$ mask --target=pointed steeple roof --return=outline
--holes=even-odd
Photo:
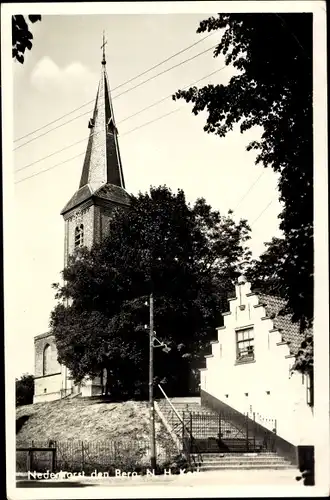
[[[93,195],[119,203],[129,204],[129,195],[125,190],[125,186],[118,142],[118,131],[116,126],[111,97],[109,81],[106,70],[106,64],[104,47],[105,43],[103,40],[103,54],[101,75],[96,98],[93,115],[88,124],[90,131],[80,182],[79,189],[61,212],[62,215]]]

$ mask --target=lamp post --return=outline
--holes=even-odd
[[[151,468],[156,470],[156,455],[155,432],[155,416],[154,403],[153,384],[154,372],[153,367],[154,359],[153,361],[154,349],[154,322],[153,299],[153,295],[151,292],[149,302],[150,313],[149,334],[149,397],[150,419],[150,447],[151,455],[150,459],[151,463]]]

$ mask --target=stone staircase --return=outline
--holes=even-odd
[[[258,453],[234,453],[230,454],[212,453],[201,454],[201,456],[196,455],[192,457],[197,464],[198,462],[200,471],[217,470],[258,469],[270,469],[274,470],[281,469],[296,469],[296,466],[292,465],[289,461],[279,455],[275,452],[271,453],[265,453],[262,452]]]
[[[191,424],[189,414],[197,413],[204,416],[205,420],[204,424],[207,428],[207,435],[209,442],[210,451],[212,451],[212,439],[214,444],[214,451],[218,451],[218,446],[217,442],[219,435],[219,427],[217,419],[214,419],[215,412],[201,405],[200,398],[170,398],[171,403],[192,434],[196,442],[205,440],[205,428],[201,428],[192,418]],[[158,401],[158,405],[161,411],[171,426],[175,434],[181,439],[182,437],[182,422],[171,408],[166,399]],[[227,421],[222,442],[228,445],[232,442],[237,443],[241,440],[245,446],[245,434],[238,428]],[[176,434],[179,430],[180,435]],[[210,414],[210,419],[207,418]]]
[[[255,452],[251,453],[241,452],[246,450],[246,438],[243,431],[230,422],[226,421],[225,435],[221,438],[222,444],[231,448],[234,452],[229,453],[219,450],[218,438],[219,428],[214,417],[217,414],[211,410],[201,405],[200,398],[168,398],[176,411],[175,413],[165,398],[157,401],[158,406],[173,432],[182,443],[182,419],[186,423],[187,429],[192,430],[192,435],[197,446],[196,453],[192,453],[191,457],[201,471],[208,470],[237,469],[286,469],[297,468],[290,462],[276,453],[277,452],[262,451],[262,443],[255,443]],[[205,422],[203,428],[199,428],[198,424],[194,423],[194,418],[190,423],[190,414],[195,412],[202,416],[201,419],[205,418]],[[208,453],[198,452],[199,445],[208,440]]]

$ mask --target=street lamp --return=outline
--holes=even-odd
[[[155,413],[154,406],[153,383],[153,366],[154,332],[154,322],[153,299],[153,293],[150,294],[149,305],[150,318],[149,325],[149,397],[150,419],[150,423],[151,455],[150,459],[151,463],[151,468],[156,470],[156,454],[155,431]]]
[[[150,419],[150,443],[151,455],[150,459],[151,463],[151,468],[156,470],[156,450],[155,427],[155,419],[154,398],[153,389],[154,367],[154,348],[163,347],[163,351],[167,353],[171,350],[166,344],[158,340],[155,335],[154,326],[154,310],[153,295],[151,292],[149,300],[149,310],[150,314],[149,329],[149,397]],[[155,341],[159,343],[155,346]]]

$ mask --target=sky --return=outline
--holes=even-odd
[[[114,112],[119,132],[119,143],[127,191],[134,194],[148,190],[150,186],[167,185],[173,190],[183,189],[190,203],[203,196],[211,206],[224,214],[233,209],[235,219],[247,218],[252,230],[250,246],[255,258],[264,250],[264,244],[274,236],[280,236],[278,215],[281,209],[278,199],[277,178],[272,170],[255,165],[255,152],[246,152],[246,146],[252,140],[259,140],[262,130],[258,127],[243,134],[237,129],[222,138],[203,132],[206,115],[193,116],[190,104],[168,98],[133,117],[140,110],[205,77],[198,85],[227,83],[233,74],[233,69],[225,67],[223,57],[213,58],[213,48],[220,41],[220,32],[207,36],[196,32],[199,22],[215,13],[211,11],[197,14],[83,15],[44,15],[41,22],[32,25],[34,47],[26,53],[24,65],[13,62],[14,201],[18,244],[15,249],[15,283],[20,283],[15,290],[15,314],[12,327],[12,334],[24,354],[17,365],[15,376],[34,371],[33,337],[48,330],[50,313],[56,302],[51,284],[60,280],[64,261],[64,224],[60,211],[78,188],[89,131],[88,127],[101,71],[102,33],[105,29],[107,69],[112,91]],[[130,83],[124,83],[195,43],[195,45]],[[172,66],[176,67],[133,89],[137,85]]]

